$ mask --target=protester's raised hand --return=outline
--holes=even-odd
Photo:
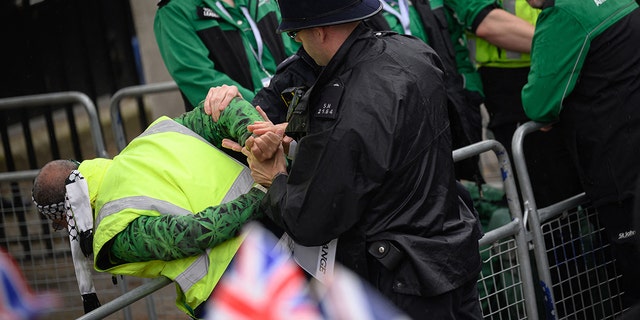
[[[223,86],[214,87],[210,88],[208,92],[203,105],[205,113],[212,116],[212,119],[216,122],[219,120],[220,114],[231,102],[234,98],[238,97],[243,98],[236,86],[222,85]]]

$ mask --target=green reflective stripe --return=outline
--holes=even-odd
[[[209,268],[209,260],[208,256],[211,250],[212,249],[207,249],[205,253],[200,255],[189,267],[176,277],[175,277],[174,281],[179,285],[183,292],[188,292],[192,286],[202,279],[207,275]]]

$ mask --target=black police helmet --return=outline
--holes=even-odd
[[[346,23],[365,19],[374,15],[382,9],[382,3],[378,0],[278,0],[279,4],[282,20],[278,28],[278,32],[284,32],[316,27]]]

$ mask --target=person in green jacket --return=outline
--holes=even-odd
[[[267,87],[279,64],[288,57],[295,53],[300,46],[287,36],[275,33],[281,16],[275,0],[163,0],[158,2],[154,23],[154,33],[162,58],[169,73],[178,85],[183,97],[187,111],[199,103],[211,87],[223,85],[237,85],[244,99],[250,102],[261,88]]]
[[[74,264],[81,265],[83,257],[74,253],[74,247],[79,247],[86,258],[94,254],[93,264],[96,270],[139,277],[167,277],[176,283],[178,307],[192,317],[200,318],[203,305],[243,240],[238,233],[245,222],[262,217],[258,206],[266,190],[253,182],[249,169],[219,150],[225,137],[243,144],[251,134],[247,130],[247,125],[263,118],[249,102],[237,98],[224,110],[217,123],[199,107],[176,118],[160,117],[113,159],[96,158],[78,163],[68,160],[56,160],[45,164],[34,181],[33,199],[39,211],[53,221],[53,227],[59,229],[66,228],[70,234]],[[90,281],[76,271],[83,298],[91,296],[97,300]]]
[[[531,43],[539,10],[528,5],[526,0],[444,0],[444,5],[454,12],[458,22],[466,29],[469,36],[469,50],[481,76],[485,98],[484,104],[489,115],[489,122],[487,126],[493,138],[504,146],[510,158],[514,157],[511,150],[513,134],[520,125],[531,120],[523,113],[520,93],[527,80],[527,76],[529,72]],[[570,197],[582,192],[577,173],[564,146],[556,132],[535,132],[528,135],[524,142],[525,157],[537,207],[542,208]]]
[[[531,69],[528,80],[521,93],[524,110],[532,120],[553,124],[551,131],[560,132],[578,170],[582,185],[593,206],[597,209],[599,220],[607,232],[614,254],[617,269],[622,275],[621,283],[624,290],[623,300],[625,307],[640,302],[640,273],[636,270],[640,264],[637,228],[633,225],[633,217],[638,215],[638,208],[634,208],[637,184],[640,174],[640,160],[634,151],[640,144],[640,56],[638,52],[638,40],[640,36],[640,9],[635,0],[558,0],[552,1],[528,0],[532,7],[542,8],[533,39],[531,58]]]

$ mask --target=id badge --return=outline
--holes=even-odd
[[[268,87],[270,83],[272,77],[269,76],[269,77],[262,78],[261,80],[263,87]]]

